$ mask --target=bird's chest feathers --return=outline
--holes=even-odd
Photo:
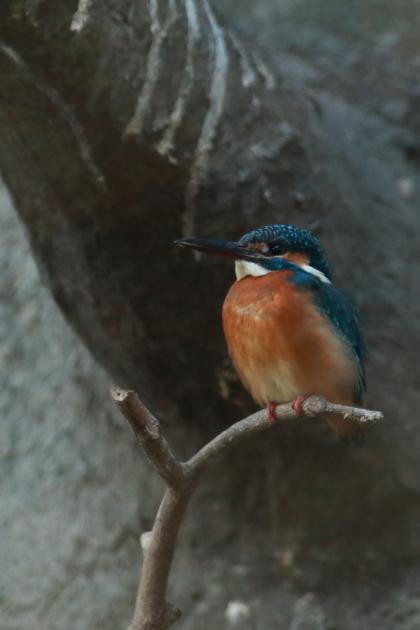
[[[291,272],[278,271],[259,277],[248,276],[234,283],[227,296],[223,308],[223,314],[224,326],[238,343],[250,343],[247,333],[256,332],[260,335],[268,332],[274,323],[283,329],[285,325],[288,326],[290,317],[297,315],[293,287],[288,278]]]
[[[288,280],[289,272],[278,271],[259,277],[246,277],[236,282],[232,287],[226,298],[223,309],[223,324],[229,348],[236,367],[247,387],[252,390],[258,389],[258,382],[270,380],[270,373],[275,371],[275,378],[281,383],[281,387],[287,391],[292,388],[290,381],[292,377],[290,363],[291,337],[297,335],[299,314],[292,284]]]
[[[334,332],[331,324],[316,309],[310,291],[299,291],[290,279],[291,271],[278,271],[259,277],[246,277],[234,283],[226,298],[223,309],[223,324],[230,353],[243,382],[255,399],[263,405],[269,402],[286,402],[299,395],[312,392],[331,397],[328,382],[333,382],[351,380],[352,367],[345,355],[345,348]]]

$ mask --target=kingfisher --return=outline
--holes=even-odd
[[[355,303],[332,284],[330,266],[319,240],[306,230],[287,225],[269,225],[246,234],[236,242],[197,238],[184,238],[175,242],[181,246],[233,260],[235,264],[236,278],[225,299],[222,312],[223,326],[230,356],[244,386],[261,407],[267,407],[270,420],[275,421],[274,409],[279,404],[292,401],[296,416],[302,415],[302,402],[312,395],[319,395],[333,403],[348,405],[360,405],[366,388],[364,359],[366,352],[360,324],[360,313]],[[364,445],[364,437],[358,422],[339,416],[326,418],[336,434],[349,447],[360,447]]]

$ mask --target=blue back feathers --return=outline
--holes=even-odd
[[[330,320],[340,338],[345,342],[350,356],[357,366],[358,379],[354,386],[354,400],[355,404],[361,404],[362,395],[366,388],[364,360],[366,356],[366,349],[360,325],[360,313],[356,304],[347,296],[334,286],[321,280],[312,274],[305,271],[297,265],[280,257],[270,258],[258,263],[271,271],[280,270],[290,270],[293,274],[290,281],[294,283],[298,290],[313,291],[314,302],[320,312]]]
[[[347,344],[351,358],[356,362],[359,379],[355,384],[354,393],[354,402],[361,405],[362,399],[362,395],[366,390],[365,366],[364,362],[366,355],[366,348],[360,325],[360,313],[356,304],[338,289],[332,285],[321,282],[319,287],[315,292],[315,302],[322,313],[328,317],[340,336]]]

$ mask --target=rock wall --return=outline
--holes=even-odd
[[[138,538],[142,526],[146,529],[155,513],[160,481],[149,473],[149,465],[136,445],[129,429],[109,400],[110,381],[66,323],[40,279],[22,228],[3,185],[0,194],[0,390],[0,465],[1,475],[0,498],[0,625],[3,630],[41,629],[58,630],[72,628],[83,630],[122,628],[129,623],[141,557]]]

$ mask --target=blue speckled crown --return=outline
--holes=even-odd
[[[292,226],[284,225],[271,225],[253,231],[244,235],[239,242],[242,245],[246,246],[252,243],[264,243],[269,246],[278,245],[282,245],[285,252],[300,252],[308,255],[310,265],[325,274],[327,278],[331,279],[331,274],[328,261],[325,256],[324,251],[318,239],[312,235],[309,231]]]

